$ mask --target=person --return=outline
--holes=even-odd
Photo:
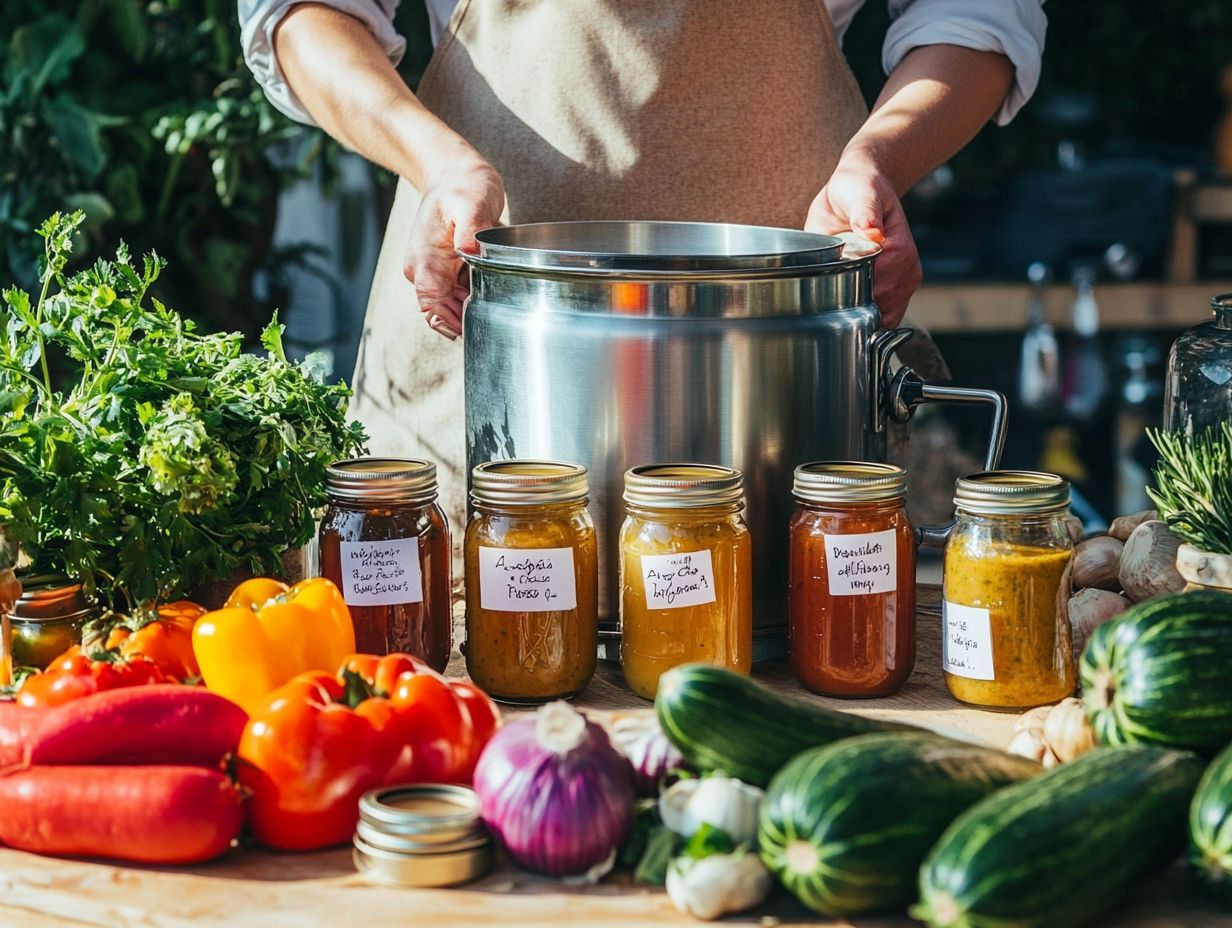
[[[888,78],[870,113],[840,50],[841,35],[865,0],[426,0],[435,52],[414,94],[394,70],[406,46],[392,24],[398,0],[240,0],[244,57],[273,104],[292,118],[319,125],[341,142],[400,178],[368,304],[353,384],[352,414],[368,427],[373,453],[425,456],[437,462],[443,503],[457,527],[465,511],[466,473],[460,335],[468,277],[457,251],[476,251],[475,233],[500,223],[582,219],[653,219],[736,222],[858,234],[881,245],[873,293],[887,325],[897,325],[921,279],[920,263],[899,197],[960,149],[991,119],[1006,124],[1037,85],[1046,26],[1041,0],[888,0],[891,20],[881,55]]]

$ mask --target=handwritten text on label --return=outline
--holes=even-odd
[[[989,610],[985,608],[958,605],[943,600],[943,667],[945,671],[955,675],[978,680],[995,680]]]
[[[710,603],[716,600],[711,550],[667,555],[644,555],[640,558],[643,577],[647,608],[654,609],[682,608]]]
[[[513,612],[544,612],[576,609],[577,603],[573,548],[506,549],[480,546],[479,553],[481,607],[489,610]]]
[[[340,544],[342,568],[342,590],[345,601],[351,606],[373,606],[409,604],[422,602],[423,596],[419,537],[380,541],[350,542],[343,540]]]
[[[890,529],[878,532],[824,536],[826,565],[830,594],[840,596],[859,595],[894,592],[897,587],[896,530]]]

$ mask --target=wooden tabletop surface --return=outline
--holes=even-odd
[[[504,866],[474,884],[439,891],[368,886],[355,872],[348,848],[308,854],[280,854],[244,847],[213,863],[185,868],[123,866],[48,858],[0,849],[0,928],[47,928],[53,926],[124,928],[267,928],[423,926],[641,926],[664,923],[698,924],[676,912],[662,891],[632,884],[627,878],[615,877],[589,888],[570,887]],[[864,702],[818,701],[871,716],[890,718],[1005,747],[1015,716],[967,709],[947,697],[939,670],[939,622],[934,616],[920,616],[917,670],[901,692],[890,698]],[[1145,881],[1120,909],[1096,925],[1102,928],[1232,928],[1232,912],[1202,895],[1179,864],[1173,871]],[[579,702],[582,708],[600,712],[650,707],[622,687],[617,669],[604,666]],[[846,925],[818,919],[781,891],[766,906],[745,917],[725,920],[723,925]],[[788,690],[801,692],[784,665],[755,667],[755,675]],[[902,917],[858,919],[858,928],[906,928],[914,923]]]

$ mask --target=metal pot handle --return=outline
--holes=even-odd
[[[943,386],[925,382],[912,368],[904,366],[891,376],[888,370],[888,359],[893,350],[911,338],[914,333],[909,329],[897,329],[886,333],[875,344],[878,375],[874,381],[884,400],[884,411],[892,421],[903,423],[908,422],[917,407],[925,404],[984,405],[992,407],[992,418],[984,461],[984,470],[994,470],[1000,462],[1005,443],[1007,405],[1004,395],[994,390]],[[946,526],[922,526],[916,529],[916,544],[933,547],[943,547],[955,523],[952,519]]]

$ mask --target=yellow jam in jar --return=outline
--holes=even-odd
[[[472,473],[473,514],[466,530],[465,549],[467,636],[465,650],[468,672],[475,683],[499,701],[528,704],[572,697],[584,689],[594,673],[597,657],[597,549],[594,525],[587,510],[587,469],[577,465],[535,461],[506,461],[478,465]]]
[[[1074,693],[1076,676],[1069,625],[1064,606],[1068,598],[1072,543],[1065,525],[1069,495],[1068,483],[1055,475],[1030,472],[1000,471],[973,475],[960,479],[956,495],[957,521],[946,547],[943,577],[943,660],[946,684],[954,698],[983,708],[1022,709],[1053,703]]]
[[[743,481],[740,471],[718,466],[685,464],[636,467],[626,473],[626,517],[620,534],[620,618],[622,670],[630,690],[643,698],[654,699],[660,674],[682,663],[705,662],[748,673],[752,663],[752,587],[751,540],[743,516]]]

